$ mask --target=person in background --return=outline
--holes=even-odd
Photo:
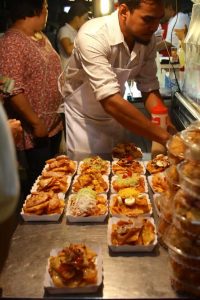
[[[167,32],[165,40],[157,44],[157,49],[158,51],[165,50],[167,46],[168,50],[172,47],[178,48],[179,46],[179,40],[176,34],[176,30],[179,29],[183,29],[187,28],[188,29],[190,21],[190,18],[188,13],[184,13],[180,10],[182,10],[182,0],[164,0],[165,8],[165,20],[167,19],[168,21]]]
[[[16,144],[19,156],[25,158],[26,163],[24,167],[27,173],[28,179],[26,184],[28,193],[32,184],[43,169],[46,160],[54,156],[58,151],[60,142],[62,127],[62,122],[57,110],[62,100],[58,90],[57,83],[58,77],[61,71],[60,59],[58,55],[47,38],[42,32],[46,24],[48,13],[48,5],[46,0],[21,0],[20,5],[14,0],[8,0],[7,4],[12,22],[11,26],[0,40],[0,73],[4,76],[12,78],[15,82],[15,86],[9,98],[6,98],[4,105],[6,107],[9,118],[20,119],[23,129],[23,134],[21,138]]]
[[[117,10],[108,16],[93,19],[84,24],[79,31],[75,41],[74,50],[67,66],[60,79],[61,92],[65,100],[65,111],[67,131],[67,152],[70,157],[84,156],[84,153],[107,154],[111,153],[113,146],[120,142],[124,141],[124,130],[125,128],[132,132],[158,142],[164,146],[169,138],[169,133],[165,130],[155,125],[147,118],[133,105],[123,99],[124,91],[124,85],[127,80],[132,79],[137,83],[137,87],[142,93],[144,103],[147,110],[151,112],[152,108],[158,105],[165,106],[159,92],[159,84],[156,74],[157,70],[155,61],[156,55],[156,42],[154,34],[164,13],[164,8],[162,0],[119,0],[119,6]]]
[[[58,31],[57,36],[57,43],[58,51],[60,55],[63,68],[65,67],[72,53],[74,46],[74,40],[80,27],[88,20],[88,10],[82,2],[74,2],[76,3],[72,4],[66,16],[66,21],[65,25],[61,27]]]

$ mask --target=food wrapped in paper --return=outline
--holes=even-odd
[[[150,174],[154,174],[157,173],[162,172],[169,167],[170,163],[168,158],[169,157],[162,154],[158,154],[154,159],[147,162],[145,162],[145,165],[147,170]]]
[[[66,215],[69,222],[103,222],[105,219],[108,213],[108,208],[107,195],[105,194],[97,194],[96,192],[89,188],[83,188],[76,194],[72,194],[69,196]]]
[[[72,176],[76,173],[77,167],[77,162],[70,159],[65,155],[60,155],[56,157],[48,160],[47,159],[45,167],[44,172],[50,172],[63,174],[63,176],[69,175]]]
[[[34,192],[27,196],[26,200],[23,206],[21,213],[22,218],[26,221],[57,221],[60,217],[63,212],[65,204],[64,200],[64,196],[61,192],[61,194],[57,194],[52,191],[48,192]]]
[[[137,217],[143,215],[147,216],[151,215],[152,211],[152,208],[149,197],[147,194],[142,194],[136,191],[132,188],[126,188],[121,190],[116,194],[111,195],[110,204],[110,213],[114,216],[118,216]]]
[[[134,173],[130,176],[127,174],[115,176],[112,177],[111,186],[111,191],[112,193],[116,193],[120,191],[119,190],[130,187],[134,188],[137,191],[141,193],[145,193],[148,192],[147,182],[146,181],[146,176]]]
[[[108,244],[111,250],[117,252],[132,252],[143,251],[145,252],[152,251],[157,243],[157,238],[155,226],[153,218],[141,218],[143,217],[136,218],[116,218],[114,217],[109,219],[108,230]]]
[[[45,276],[44,286],[46,291],[52,294],[61,294],[92,293],[97,291],[100,286],[102,282],[102,257],[100,248],[96,246],[89,246],[79,243],[81,244],[71,244],[67,246],[62,249],[53,249],[50,254],[50,258],[48,260],[48,264]]]
[[[99,173],[92,173],[88,174],[83,174],[75,176],[72,186],[72,191],[73,193],[77,193],[80,189],[85,188],[90,188],[96,192],[99,193],[103,193],[108,192],[109,188],[109,185],[108,176],[104,175],[102,175]]]
[[[99,156],[92,156],[94,157],[89,157],[84,159],[84,160],[79,163],[78,172],[76,173],[80,174],[97,173],[99,173],[103,175],[109,175],[110,173],[110,162],[106,160],[104,160]]]
[[[143,162],[141,162],[134,160],[131,158],[123,158],[119,160],[117,160],[112,162],[112,172],[115,176],[116,175],[122,174],[130,172],[131,173],[145,174],[145,170]]]

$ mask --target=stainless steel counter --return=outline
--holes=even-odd
[[[81,298],[117,298],[122,299],[159,298],[176,298],[178,297],[171,287],[170,283],[167,251],[158,245],[152,253],[128,254],[114,254],[109,251],[107,244],[107,221],[103,224],[83,224],[77,225],[67,224],[65,215],[63,216],[60,223],[50,223],[42,222],[27,223],[23,222],[19,224],[13,236],[8,258],[0,278],[0,286],[3,290],[2,297],[31,298],[43,298],[45,296],[43,285],[45,270],[51,248],[60,248],[67,242],[80,242],[89,243],[93,242],[98,244],[102,247],[103,259],[103,285],[98,293],[85,296],[81,295]],[[80,295],[72,297],[80,299]],[[65,294],[64,298],[69,298]],[[52,299],[56,299],[54,295]]]

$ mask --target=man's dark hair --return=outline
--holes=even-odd
[[[45,0],[20,0],[20,2],[19,2],[15,0],[8,0],[6,1],[8,12],[9,10],[9,15],[12,22],[14,22],[21,19],[25,19],[27,17],[39,16],[42,12],[44,1]]]
[[[164,6],[167,8],[171,7],[172,8],[174,12],[180,12],[182,7],[182,0],[164,0]]]
[[[69,10],[69,11],[66,16],[66,22],[68,23],[72,21],[76,16],[80,17],[87,13],[88,11],[87,7],[81,2],[76,2],[72,4]]]
[[[126,4],[130,11],[131,10],[139,8],[142,2],[145,2],[145,0],[118,0],[118,4],[120,5],[122,4]],[[153,0],[151,1],[157,2],[159,3],[163,1],[164,0]],[[172,0],[174,1],[176,0]]]

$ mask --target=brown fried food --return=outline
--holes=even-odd
[[[169,167],[170,163],[168,157],[162,154],[158,154],[160,155],[157,155],[154,159],[149,161],[147,164],[146,168],[149,173],[152,174],[158,173],[163,171]]]
[[[49,267],[48,271],[56,287],[72,287],[70,288],[86,286],[90,284],[97,284],[97,269],[95,263],[95,261],[97,254],[83,244],[70,244],[70,246],[66,247],[55,256],[50,257],[49,262]]]
[[[144,174],[144,171],[143,167],[140,162],[137,161],[132,159],[133,158],[123,158],[121,159],[115,163],[113,163],[112,168],[113,173],[116,174],[132,173]]]
[[[48,192],[35,192],[30,195],[23,206],[24,213],[29,214],[33,214],[38,215],[47,214],[62,213],[64,206],[65,205],[64,200],[59,199],[57,194],[56,194],[52,191]],[[41,201],[42,198],[42,203]]]
[[[142,245],[146,246],[152,244],[155,239],[155,230],[154,226],[149,220],[145,219],[138,220],[136,221],[132,219],[127,219],[129,220],[120,220],[115,224],[112,225],[111,238],[111,240],[112,244],[117,246],[124,245]]]
[[[39,205],[47,201],[49,197],[49,195],[48,194],[43,192],[39,193],[40,192],[35,192],[30,195],[32,196],[28,198],[26,202],[26,208],[30,208],[34,206]]]
[[[100,193],[106,192],[108,188],[108,184],[104,179],[101,174],[97,173],[92,173],[90,174],[82,174],[77,177],[72,186],[73,190],[73,192],[77,192],[81,189],[86,187],[90,188],[95,191],[95,192]]]
[[[132,157],[134,159],[142,158],[142,154],[141,150],[132,143],[122,143],[115,146],[112,151],[112,156],[119,159],[127,157]]]
[[[139,195],[139,197],[131,197],[127,199],[132,199],[134,200],[132,204],[130,206],[130,203],[126,203],[126,198],[123,198],[118,195],[114,196],[111,203],[110,208],[111,213],[114,215],[124,215],[130,217],[136,217],[140,215],[150,213],[151,209],[151,206],[147,199],[146,193],[142,195]]]
[[[159,173],[152,175],[152,186],[155,193],[161,193],[166,191],[167,189],[167,183],[166,178],[163,174],[163,176]]]
[[[24,212],[27,213],[37,214],[41,214],[41,211],[43,214],[44,209],[45,211],[48,206],[49,202],[50,201],[45,201],[47,202],[44,202],[38,205],[33,206],[28,208],[25,206],[24,208]]]

